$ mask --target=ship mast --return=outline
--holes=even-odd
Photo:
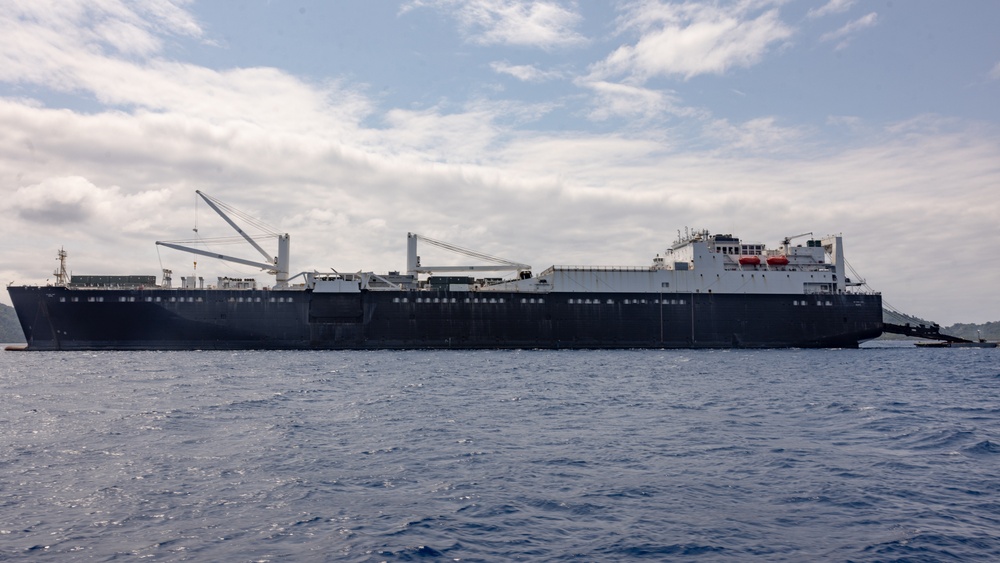
[[[163,241],[156,241],[156,245],[159,245],[189,253],[216,258],[225,261],[262,268],[275,276],[275,288],[285,288],[288,284],[290,255],[289,257],[290,241],[290,235],[286,233],[282,234],[274,233],[278,239],[278,256],[272,256],[266,251],[234,222],[221,208],[224,207],[234,212],[239,211],[197,190],[196,193],[240,235],[263,256],[266,262],[261,262],[234,257]]]
[[[54,271],[55,281],[55,285],[61,287],[67,286],[69,281],[69,276],[67,272],[66,265],[67,253],[62,246],[58,251],[57,258],[59,262],[59,268]]]

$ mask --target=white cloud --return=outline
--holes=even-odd
[[[604,60],[592,66],[593,77],[598,78],[625,75],[638,82],[642,82],[652,77],[677,75],[689,78],[701,74],[722,74],[734,67],[749,67],[759,62],[772,46],[791,37],[794,31],[781,20],[777,10],[768,10],[758,14],[754,9],[759,3],[743,2],[727,6],[715,4],[687,2],[680,4],[647,1],[634,6],[623,19],[623,29],[639,29],[640,36],[635,44],[620,47]]]
[[[810,9],[807,14],[807,17],[812,18],[817,18],[826,16],[831,14],[847,12],[856,2],[856,0],[829,0],[826,4],[819,8]]]
[[[803,148],[799,145],[805,136],[803,132],[794,128],[778,126],[774,117],[764,117],[749,120],[741,124],[734,125],[726,120],[719,119],[713,120],[706,125],[705,130],[706,135],[717,140],[726,151],[735,151],[752,154],[793,154]]]
[[[0,80],[13,83],[30,83],[64,92],[91,94],[104,104],[161,111],[176,111],[217,121],[237,120],[280,129],[300,130],[303,126],[325,129],[333,135],[341,134],[345,123],[353,123],[370,111],[369,102],[362,95],[340,88],[336,82],[320,85],[308,84],[280,70],[271,68],[241,68],[225,71],[217,71],[194,65],[163,60],[155,56],[159,40],[145,30],[147,25],[134,23],[138,15],[113,2],[99,17],[73,3],[59,6],[53,13],[43,12],[0,16],[0,34],[6,39],[0,43]],[[197,31],[184,26],[184,18],[172,15],[171,24],[186,32]],[[133,61],[123,55],[151,55]],[[110,54],[103,46],[112,46]]]
[[[989,75],[991,79],[1000,80],[1000,62],[998,62],[993,68],[990,72]]]
[[[118,186],[98,187],[85,178],[78,176],[48,177],[38,183],[18,188],[10,200],[11,207],[25,221],[50,227],[75,229],[82,225],[103,225],[109,233],[144,233],[159,215],[159,210],[169,197],[169,190],[148,190],[126,195]]]
[[[12,39],[27,40],[35,46],[41,43],[31,39],[36,35],[55,46],[71,51],[81,49],[91,53],[105,52],[109,49],[127,55],[147,56],[158,51],[163,46],[159,34],[171,34],[199,38],[203,31],[193,17],[174,2],[167,0],[148,0],[140,2],[128,2],[120,0],[105,0],[98,2],[83,0],[38,0],[40,1],[7,3],[0,14],[0,28],[7,43],[13,43]],[[17,45],[8,45],[7,52]]]
[[[578,84],[593,91],[595,95],[594,108],[589,115],[592,120],[602,121],[614,117],[637,118],[647,119],[657,117],[664,118],[677,115],[691,115],[696,111],[678,105],[676,97],[665,92],[632,85],[601,81],[593,81],[577,80]]]
[[[404,13],[418,7],[433,7],[452,12],[470,42],[482,45],[513,45],[546,48],[552,48],[578,45],[586,42],[585,38],[574,30],[582,19],[577,12],[556,2],[525,0],[414,0],[402,8]]]
[[[532,65],[512,65],[508,63],[498,61],[491,63],[491,68],[496,72],[502,74],[507,74],[525,82],[539,82],[552,79],[561,78],[563,73],[556,71],[543,71]]]
[[[823,34],[820,38],[820,42],[826,42],[840,40],[839,44],[834,49],[839,50],[848,47],[851,36],[862,30],[873,26],[877,24],[878,18],[877,13],[873,12],[862,17],[847,23],[837,30]]]

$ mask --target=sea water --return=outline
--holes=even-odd
[[[521,560],[882,561],[999,560],[1000,548],[1000,349],[920,349],[906,343],[868,346],[858,350],[600,351],[131,352],[0,353],[0,560],[305,561]]]

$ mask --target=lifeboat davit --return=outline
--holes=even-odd
[[[759,256],[741,256],[739,259],[739,263],[742,265],[759,265],[761,262]]]
[[[768,265],[777,266],[781,266],[789,264],[789,261],[787,257],[783,255],[774,256],[768,257],[766,261]]]

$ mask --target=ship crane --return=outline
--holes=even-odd
[[[799,238],[806,236],[813,236],[813,232],[809,232],[805,233],[799,234],[793,236],[785,237],[782,242],[785,248],[789,247],[791,240]]]
[[[407,264],[407,274],[415,276],[421,273],[449,272],[494,271],[512,271],[523,272],[530,271],[532,266],[511,261],[461,247],[414,233],[408,233]],[[451,252],[488,262],[494,262],[492,264],[461,266],[422,266],[417,251],[417,243],[418,239],[424,242]]]
[[[265,258],[265,262],[261,262],[234,257],[164,241],[156,241],[156,245],[164,246],[173,249],[226,261],[260,268],[275,276],[275,288],[286,288],[289,280],[289,258],[290,237],[287,233],[283,234],[272,232],[278,239],[278,256],[272,256],[266,251],[234,222],[222,209],[223,206],[234,213],[243,214],[237,210],[197,190],[196,193],[240,235],[248,242]]]

